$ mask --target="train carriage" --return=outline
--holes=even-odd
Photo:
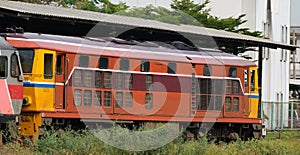
[[[74,128],[80,128],[86,125],[83,120],[90,123],[100,123],[108,120],[138,123],[143,122],[161,122],[190,123],[186,130],[196,137],[199,133],[199,125],[205,123],[214,123],[213,127],[205,132],[214,137],[225,139],[232,135],[238,135],[244,139],[252,137],[259,138],[261,134],[261,120],[258,116],[258,97],[257,70],[255,63],[236,56],[212,49],[200,49],[196,51],[181,50],[150,44],[131,43],[118,39],[104,39],[71,37],[29,33],[22,34],[7,34],[7,41],[18,50],[23,58],[22,65],[24,72],[24,99],[22,111],[21,130],[28,135],[37,136],[42,128],[48,125],[62,127],[70,126]]]
[[[0,107],[0,115],[1,131],[3,131],[6,127],[6,123],[9,121],[13,121],[17,123],[19,122],[19,118],[21,111],[22,104],[23,98],[23,79],[20,61],[18,52],[11,45],[6,42],[5,38],[1,37],[0,38],[0,95],[1,102]]]

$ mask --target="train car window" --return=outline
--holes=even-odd
[[[212,74],[212,69],[211,65],[204,65],[203,70],[203,75],[206,76],[211,76]]]
[[[176,63],[171,62],[169,63],[168,64],[168,71],[166,71],[170,74],[176,74],[176,66],[177,68]]]
[[[197,110],[200,110],[201,108],[200,104],[201,106],[200,101],[200,95],[197,95],[196,98],[196,102]]]
[[[115,103],[116,103],[115,107],[118,108],[122,108],[123,106],[123,93],[121,92],[116,92],[115,97]]]
[[[123,73],[116,73],[116,87],[118,88],[122,88],[120,89],[124,88],[124,77],[123,79],[124,75]]]
[[[229,69],[228,76],[231,77],[235,78],[237,75],[237,71],[236,67],[230,67]]]
[[[207,95],[201,95],[200,100],[200,110],[207,110],[207,98],[208,100]]]
[[[47,79],[52,79],[53,75],[53,54],[44,54],[44,78]]]
[[[147,93],[145,99],[145,109],[152,109],[153,107],[153,95],[151,93]]]
[[[106,57],[100,57],[98,61],[98,67],[101,69],[108,69],[109,59]]]
[[[101,88],[102,86],[102,72],[100,71],[95,71],[95,87],[97,88]]]
[[[92,91],[90,90],[84,90],[84,106],[92,106]]]
[[[19,49],[18,51],[20,56],[20,60],[23,72],[24,73],[30,73],[32,72],[32,68],[34,59],[34,50],[32,49]]]
[[[120,70],[128,71],[129,69],[129,60],[127,59],[121,59],[120,62]]]
[[[75,89],[74,92],[74,102],[75,106],[81,106],[82,104],[82,90],[78,89]]]
[[[208,84],[208,79],[200,79],[200,83],[199,81],[200,85],[200,93],[203,94],[208,94],[208,86],[207,88]]]
[[[77,86],[81,86],[82,82],[82,70],[76,69],[74,71],[74,85]]]
[[[140,64],[140,71],[143,72],[149,72],[150,70],[150,62],[145,60],[142,60]]]
[[[8,58],[5,56],[0,56],[0,78],[2,79],[7,78],[8,66]]]
[[[84,55],[80,55],[79,58],[79,67],[88,67],[89,65],[89,56]]]
[[[18,63],[18,58],[16,54],[12,54],[11,59],[11,76],[14,77],[19,77],[20,75],[20,69]]]
[[[104,86],[103,84],[104,88],[111,88],[111,81],[112,73],[110,72],[104,72]]]
[[[248,87],[248,70],[244,70],[244,87]]]
[[[61,75],[62,73],[62,59],[63,59],[62,55],[57,55],[57,56],[56,60],[57,58],[56,63],[56,73],[57,75]]]
[[[86,70],[82,73],[84,73],[83,79],[84,85],[89,87],[92,86],[93,80],[92,82],[93,72],[89,70]]]
[[[238,112],[239,110],[239,98],[238,97],[234,97],[233,100],[233,112]]]
[[[251,91],[254,91],[255,89],[255,70],[252,70],[251,73],[251,80],[250,85]]]
[[[240,94],[240,85],[238,80],[234,80],[232,81],[233,87],[233,94]]]
[[[125,76],[125,88],[128,89],[132,89],[133,85],[133,78],[132,74],[128,73],[126,73]]]
[[[111,105],[111,92],[107,91],[104,91],[104,106],[106,107],[110,107]]]
[[[152,87],[153,79],[152,75],[146,75],[146,83],[145,81],[146,86],[146,90],[152,90]]]
[[[225,100],[225,110],[226,112],[230,112],[231,110],[231,97],[226,97]]]
[[[214,83],[215,89],[214,87],[215,94],[223,94],[224,92],[224,88],[223,81],[225,80],[220,79],[216,79],[215,78]]]
[[[222,110],[222,108],[223,100],[222,102],[223,97],[221,96],[216,96],[215,101],[215,106],[216,106],[215,110]]]
[[[206,109],[210,110],[214,110],[215,109],[215,105],[214,102],[215,104],[214,97],[214,96],[209,95],[207,96],[208,98],[208,108]]]
[[[232,94],[232,80],[226,80],[226,94]]]
[[[133,97],[131,92],[126,92],[125,95],[125,106],[128,107],[132,107],[132,101]]]
[[[102,95],[101,91],[95,91],[94,94],[94,106],[101,106],[102,104],[102,99],[101,101],[102,96],[100,95]]]

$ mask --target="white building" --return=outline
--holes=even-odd
[[[223,18],[232,16],[235,17],[242,14],[246,14],[245,19],[248,21],[243,26],[254,30],[263,32],[264,35],[272,40],[289,44],[290,40],[289,38],[290,30],[290,0],[228,0],[224,1],[220,0],[212,0],[208,7],[210,7],[212,15]],[[262,90],[263,113],[269,118],[264,123],[268,129],[274,129],[288,126],[288,117],[289,87],[289,73],[290,51],[279,49],[264,49],[263,56]],[[257,59],[258,55],[257,53],[249,52],[248,54],[255,60]],[[267,11],[269,7],[271,11]],[[268,3],[270,4],[268,8]]]

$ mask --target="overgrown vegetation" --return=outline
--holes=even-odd
[[[278,139],[278,133],[269,133],[268,136],[261,140],[252,140],[244,142],[239,140],[228,144],[227,143],[215,144],[208,144],[205,138],[195,142],[184,142],[180,137],[163,146],[152,150],[136,151],[120,149],[114,146],[113,147],[100,139],[95,132],[86,130],[79,132],[69,130],[62,134],[53,130],[47,132],[44,136],[34,142],[27,138],[23,138],[15,135],[11,135],[12,142],[10,142],[1,148],[0,154],[78,154],[87,154],[91,155],[106,154],[189,154],[216,154],[225,155],[229,154],[233,155],[242,154],[254,154],[252,155],[261,154],[275,155],[282,154],[300,154],[300,147],[296,146],[299,144],[300,132],[283,132],[281,139]],[[96,131],[106,135],[107,140],[110,138],[119,138],[119,145],[126,143],[130,148],[134,149],[135,147],[129,139],[123,135],[127,135],[131,132],[123,128],[117,127],[108,130],[104,128]],[[144,144],[148,141],[153,141],[150,139],[146,139],[141,134],[132,140],[136,141],[135,145],[138,143]],[[118,135],[111,135],[111,130],[118,131]],[[151,137],[154,138],[162,138],[160,137]],[[162,131],[161,134],[165,134]]]

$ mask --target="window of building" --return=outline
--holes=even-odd
[[[53,72],[53,54],[44,54],[44,78],[47,79],[52,79],[53,75],[52,76]]]
[[[129,69],[129,60],[127,59],[121,59],[120,62],[120,70],[128,71]]]
[[[62,64],[63,56],[61,55],[57,55],[57,56],[56,60],[57,58],[56,62],[56,73],[57,75],[61,75],[62,73]]]
[[[6,78],[7,78],[8,66],[8,58],[5,56],[0,56],[0,63],[1,61],[0,66],[0,77],[1,79]]]
[[[153,79],[152,75],[146,75],[146,90],[152,90],[152,87]]]
[[[98,61],[98,67],[101,69],[108,69],[109,61],[108,57],[100,57]]]
[[[231,77],[235,78],[237,75],[237,71],[236,67],[230,67],[229,70],[228,76]]]
[[[231,110],[231,97],[226,97],[225,100],[225,110],[226,112],[230,112]]]
[[[203,75],[206,76],[211,76],[212,74],[212,69],[211,65],[204,65],[203,70]]]
[[[32,72],[32,68],[34,59],[34,50],[32,49],[19,49],[18,52],[19,52],[21,64],[23,73],[30,73]]]
[[[125,73],[125,88],[128,89],[132,89],[133,85],[133,78],[132,74],[128,73]]]
[[[89,57],[85,55],[80,55],[79,58],[79,67],[88,67],[89,65]]]
[[[82,70],[76,69],[74,71],[74,85],[77,86],[81,86],[82,82]]]
[[[115,107],[118,108],[122,108],[123,106],[123,93],[121,92],[116,92],[115,97],[116,104]]]
[[[233,112],[238,112],[239,110],[239,98],[238,97],[234,97],[233,100]]]
[[[111,88],[111,77],[112,73],[110,72],[104,72],[104,88]]]
[[[132,99],[133,97],[131,92],[126,92],[125,95],[125,107],[132,107]]]
[[[176,74],[176,66],[177,68],[176,63],[171,62],[169,63],[168,64],[168,71],[166,71],[170,74]]]
[[[84,106],[91,106],[92,104],[92,91],[90,90],[84,90]]]
[[[142,60],[140,66],[140,71],[143,72],[149,72],[150,70],[150,62],[145,60]]]
[[[118,88],[122,88],[120,89],[124,88],[124,77],[123,79],[124,75],[123,73],[116,73],[116,87]]]
[[[20,76],[20,70],[18,62],[18,58],[16,54],[12,54],[11,59],[11,75],[12,77],[16,77]]]
[[[94,106],[101,106],[102,104],[101,95],[102,95],[101,91],[95,91],[94,94]]]
[[[145,103],[145,109],[152,109],[153,107],[153,103],[152,96],[153,98],[152,94],[148,93],[146,94]]]
[[[82,104],[82,90],[78,89],[75,89],[74,92],[74,102],[75,106],[81,106]]]
[[[111,92],[107,91],[104,91],[104,106],[106,107],[110,107],[111,105]]]
[[[93,72],[89,70],[85,70],[84,73],[83,79],[84,81],[84,85],[89,87],[92,86],[93,80],[92,82]]]
[[[95,87],[97,88],[101,88],[102,86],[102,72],[100,71],[95,71]]]

